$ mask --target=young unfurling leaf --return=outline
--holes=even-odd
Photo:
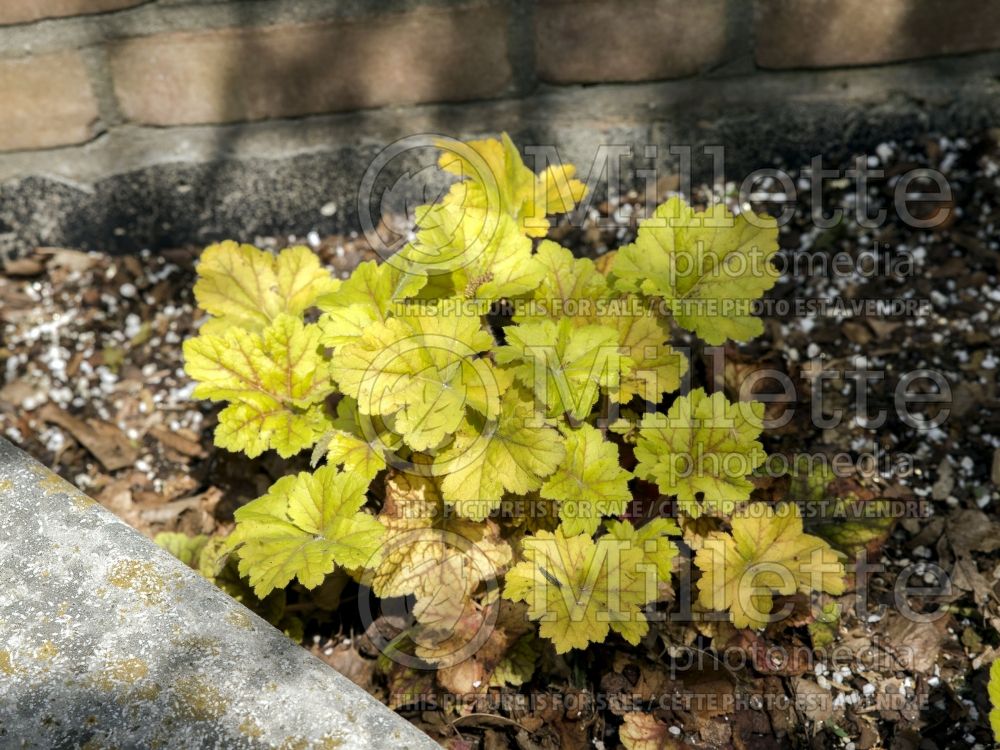
[[[645,414],[642,422],[635,451],[638,464],[634,474],[656,482],[662,494],[677,496],[681,509],[691,517],[697,517],[703,512],[696,499],[698,492],[703,495],[706,510],[720,503],[731,503],[748,499],[753,486],[746,478],[765,458],[763,447],[756,439],[760,435],[764,409],[761,402],[731,404],[720,391],[709,397],[702,388],[677,399],[666,414]]]
[[[442,153],[438,162],[442,169],[463,178],[461,182],[455,183],[442,202],[446,205],[456,205],[487,210],[514,218],[522,233],[532,237],[544,237],[550,227],[546,215],[569,212],[585,196],[586,188],[579,180],[574,179],[575,169],[572,165],[550,166],[538,176],[526,166],[509,136],[505,132],[499,141],[492,139],[473,141],[457,146],[441,141]]]
[[[341,283],[321,267],[317,256],[308,247],[300,246],[285,249],[277,256],[249,245],[226,241],[208,247],[202,254],[196,267],[199,278],[193,290],[198,306],[217,318],[206,322],[203,333],[221,333],[235,326],[259,332],[283,314],[299,316],[316,302],[317,298],[335,291]]]
[[[617,289],[662,298],[678,323],[712,345],[722,344],[726,339],[745,341],[763,332],[762,322],[751,315],[752,303],[775,284],[779,274],[770,260],[778,250],[776,221],[769,217],[746,215],[733,216],[724,205],[718,204],[702,212],[695,212],[679,198],[673,198],[657,208],[654,215],[642,222],[635,242],[619,249],[614,259],[612,274]]]
[[[323,401],[334,389],[328,363],[319,351],[319,331],[315,325],[307,325],[294,316],[282,314],[259,333],[232,326],[219,335],[204,333],[184,343],[185,372],[197,382],[194,397],[231,402],[220,414],[215,434],[215,445],[255,457],[267,449],[276,450],[282,457],[289,457],[312,445],[330,426]]]
[[[587,424],[583,424],[577,429],[564,429],[566,455],[561,464],[542,486],[540,493],[542,497],[560,501],[559,513],[565,533],[571,535],[582,533],[593,534],[599,526],[602,516],[623,514],[632,497],[627,484],[632,475],[621,467],[617,447],[604,439],[599,430]]]
[[[490,214],[480,209],[447,204],[427,207],[418,212],[418,221],[421,228],[414,242],[404,248],[393,262],[410,262],[411,273],[425,274],[428,278],[427,290],[437,298],[459,296],[463,298],[489,301],[525,294],[536,287],[544,270],[533,254],[531,240],[520,233],[514,220],[503,214]]]
[[[770,620],[774,592],[787,596],[800,591],[807,594],[821,591],[836,595],[844,592],[844,569],[839,556],[824,540],[804,533],[798,507],[792,504],[771,507],[762,503],[752,503],[732,518],[732,532],[711,532],[695,555],[695,566],[703,573],[698,582],[698,602],[707,609],[729,610],[733,624],[738,628],[763,628]]]
[[[306,588],[318,587],[337,564],[351,569],[371,564],[384,535],[384,528],[373,516],[360,510],[366,499],[367,481],[361,475],[342,473],[332,466],[325,466],[313,473],[303,472],[278,479],[267,494],[236,510],[237,528],[228,539],[229,549],[238,549],[241,575],[248,577],[257,595],[262,598],[275,588],[283,588],[295,577]]]

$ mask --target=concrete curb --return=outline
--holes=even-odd
[[[418,730],[46,468],[0,438],[0,746],[32,748],[74,747],[103,748],[434,748],[438,745]]]

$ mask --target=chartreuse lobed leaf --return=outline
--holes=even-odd
[[[678,547],[667,538],[680,535],[681,531],[675,520],[668,518],[655,518],[637,528],[630,521],[611,520],[606,522],[608,538],[629,542],[643,551],[646,562],[655,566],[658,582],[669,585],[675,558],[679,552]]]
[[[632,475],[621,467],[617,447],[603,438],[601,431],[585,423],[576,429],[567,428],[563,430],[566,449],[565,457],[557,469],[541,486],[540,495],[545,498],[560,501],[559,514],[564,532],[570,535],[583,533],[592,534],[598,529],[602,516],[623,514],[632,497],[627,484]]]
[[[989,715],[990,724],[994,734],[995,739],[1000,743],[1000,658],[991,664],[990,671],[990,679],[988,685],[988,692],[990,700],[991,708]]]
[[[331,430],[326,433],[314,449],[312,465],[317,464],[324,453],[329,464],[341,466],[347,473],[357,473],[371,481],[379,472],[387,467],[387,456],[398,450],[401,444],[401,438],[390,430],[376,418],[366,417],[359,414],[356,400],[344,396],[337,405],[337,416],[331,423]]]
[[[658,402],[662,395],[677,391],[689,365],[686,357],[668,344],[669,334],[667,324],[647,309],[639,309],[629,306],[626,312],[619,313],[613,310],[594,321],[617,331],[620,351],[631,360],[632,366],[622,373],[616,400],[624,404],[636,396],[653,403]],[[629,300],[620,300],[626,304]]]
[[[331,367],[342,392],[356,400],[360,414],[393,417],[393,428],[412,449],[420,451],[434,448],[458,430],[469,408],[481,414],[496,415],[499,409],[499,385],[491,364],[480,356],[492,347],[493,339],[483,328],[479,316],[468,312],[460,305],[437,311],[422,309],[370,325],[359,338],[336,349],[331,360]]]
[[[801,455],[794,465],[788,495],[798,502],[807,502],[812,510],[806,524],[807,530],[829,542],[832,546],[853,559],[860,550],[873,544],[879,544],[887,538],[897,518],[892,511],[892,502],[887,498],[862,499],[854,492],[838,495],[836,486],[831,486],[837,476],[827,463],[818,464]]]
[[[563,318],[558,321],[540,320],[505,328],[507,344],[494,350],[497,363],[512,365],[515,376],[524,386],[532,390],[538,401],[546,405],[549,415],[553,417],[566,413],[576,420],[584,420],[596,403],[602,389],[616,398],[622,373],[631,371],[632,360],[619,352],[617,332],[607,327],[599,325],[576,325],[571,319]]]
[[[531,240],[520,232],[515,220],[504,214],[492,214],[480,209],[451,204],[424,207],[417,212],[420,229],[414,242],[404,248],[392,262],[405,262],[411,274],[424,274],[429,278],[423,297],[445,298],[458,295],[468,299],[491,301],[525,294],[537,286],[545,270],[533,255]]]
[[[323,401],[334,389],[328,364],[320,350],[318,328],[288,314],[281,314],[258,333],[233,326],[219,334],[205,333],[184,342],[185,372],[197,382],[193,395],[197,398],[231,402],[220,414],[214,444],[232,451],[242,451],[253,458],[267,449],[276,450],[282,457],[289,457],[310,446],[330,428]]]
[[[324,313],[318,321],[322,332],[322,343],[328,346],[336,347],[354,340],[363,334],[367,327],[377,322],[385,322],[400,304],[419,293],[428,280],[425,275],[406,273],[394,263],[379,264],[375,261],[367,261],[359,264],[336,292],[317,299],[316,304]]]
[[[546,215],[568,213],[584,196],[587,190],[583,183],[573,178],[576,171],[572,165],[550,166],[538,175],[525,165],[519,153],[508,135],[503,133],[500,141],[489,139],[468,142],[457,146],[443,140],[437,144],[443,149],[438,161],[440,168],[463,179],[455,184],[443,200],[444,204],[483,209],[508,216],[515,220],[520,232],[532,237],[544,237],[550,227]]]
[[[540,651],[536,636],[531,632],[519,638],[509,647],[490,678],[489,687],[521,686],[531,679],[540,656]]]
[[[498,416],[492,420],[474,414],[457,434],[453,443],[434,458],[433,472],[440,477],[443,497],[459,515],[481,521],[498,507],[505,492],[521,495],[540,489],[545,478],[553,473],[566,455],[562,437],[549,421],[542,418],[536,413],[529,395],[517,387],[509,387],[503,395]]]
[[[835,548],[852,558],[862,549],[873,543],[881,543],[887,538],[897,519],[893,512],[893,502],[887,498],[876,498],[864,501],[851,494],[814,507],[819,509],[810,520],[809,529],[814,534],[827,541]]]
[[[514,317],[516,324],[554,318],[568,318],[578,325],[597,324],[617,331],[619,351],[632,361],[632,367],[621,373],[616,399],[623,403],[638,395],[651,402],[659,401],[661,395],[677,390],[688,367],[687,359],[668,344],[669,328],[666,320],[657,316],[655,310],[634,295],[623,295],[613,291],[592,260],[584,258],[575,258],[569,250],[547,240],[538,247],[537,257],[546,272],[529,301],[519,306]]]
[[[196,269],[199,276],[193,291],[199,307],[216,317],[205,324],[203,332],[220,333],[234,326],[259,332],[282,315],[300,316],[322,296],[334,292],[341,283],[320,266],[319,258],[306,246],[297,246],[282,250],[277,256],[248,244],[226,241],[207,247],[200,257]]]
[[[557,653],[564,653],[575,648],[585,648],[590,642],[602,642],[612,630],[634,645],[648,632],[648,622],[642,609],[660,597],[659,561],[666,554],[652,537],[667,531],[664,526],[650,532],[651,538],[642,541],[619,529],[596,540],[585,534],[567,536],[561,527],[553,533],[541,531],[522,540],[523,559],[507,573],[503,596],[513,601],[525,601],[529,617],[540,622],[540,635],[552,641]]]
[[[370,586],[378,597],[416,596],[418,600],[434,599],[442,586],[459,585],[451,592],[467,598],[481,582],[489,578],[497,579],[511,562],[512,552],[509,544],[501,538],[499,526],[491,521],[475,522],[447,512],[436,479],[409,473],[393,472],[387,479],[384,505],[377,519],[386,528],[386,544],[377,565],[370,573]]]
[[[360,510],[366,500],[367,479],[360,475],[339,472],[334,466],[324,466],[313,473],[303,472],[278,479],[267,494],[236,510],[237,528],[228,539],[228,548],[239,551],[239,572],[248,579],[259,597],[265,596],[274,589],[285,587],[294,577],[306,588],[318,587],[337,564],[350,569],[372,564],[373,558],[380,549],[385,529],[373,516]]]
[[[542,271],[539,281],[532,291],[531,300],[515,310],[514,322],[523,323],[541,319],[568,317],[582,323],[594,322],[593,318],[599,304],[610,296],[612,292],[605,277],[598,272],[593,261],[587,258],[575,258],[571,251],[550,240],[544,240],[538,246],[535,257]]]
[[[661,299],[679,325],[695,333],[708,344],[719,345],[727,339],[745,341],[764,332],[761,321],[751,315],[752,303],[775,284],[779,275],[771,260],[777,250],[777,223],[773,218],[748,214],[733,216],[723,204],[712,206],[703,212],[696,212],[680,198],[672,198],[657,208],[652,217],[641,222],[635,242],[619,249],[614,257],[612,274],[616,288],[625,292],[638,292]]]
[[[643,606],[672,598],[673,594],[670,578],[678,548],[665,537],[679,533],[676,523],[669,519],[654,519],[637,529],[629,521],[611,521],[607,523],[608,532],[602,539],[614,539],[618,543],[640,551],[641,555],[636,557],[633,568],[627,568],[626,572],[634,576],[635,582],[631,588],[638,601],[640,594],[646,600]],[[614,629],[629,643],[636,645],[648,631],[648,624],[643,616]],[[655,586],[655,594],[651,589]]]
[[[756,439],[761,432],[764,410],[761,402],[730,403],[720,391],[709,397],[702,388],[676,399],[666,414],[644,414],[635,448],[636,476],[655,481],[663,494],[677,496],[681,510],[696,518],[704,511],[748,499],[754,486],[745,478],[766,459],[763,448]],[[695,500],[698,493],[704,497],[704,509]]]
[[[190,567],[196,568],[202,551],[211,538],[206,535],[187,536],[187,534],[170,532],[161,532],[154,537],[154,541],[157,545],[171,553],[174,557]]]
[[[838,595],[844,592],[844,568],[837,553],[823,539],[803,533],[802,519],[797,506],[791,503],[772,507],[762,503],[752,503],[733,517],[731,533],[721,531],[711,532],[695,555],[695,565],[702,572],[698,584],[698,602],[705,608],[728,612],[736,628],[764,628],[770,621],[774,593],[783,594],[822,592]]]

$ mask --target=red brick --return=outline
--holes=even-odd
[[[144,0],[3,0],[0,4],[0,25],[6,25],[31,22],[42,19],[99,13],[123,9],[141,4]]]
[[[911,59],[1000,48],[1000,3],[970,0],[756,0],[755,11],[756,60],[760,66],[770,68],[801,68],[875,64]]]
[[[425,102],[490,98],[506,91],[511,78],[506,41],[506,11],[499,6],[450,9],[424,9],[362,21],[336,22],[169,34],[129,39],[110,48],[110,58],[115,90],[123,113],[131,121],[157,125],[170,125],[243,121]]]
[[[535,40],[538,75],[544,80],[557,83],[580,83],[610,81],[634,81],[676,78],[695,74],[721,61],[725,56],[726,20],[726,0],[634,0],[630,2],[601,2],[573,0],[551,0],[537,4],[535,12]]]
[[[33,149],[81,143],[93,138],[98,117],[98,109],[81,56],[76,51],[14,59],[0,59],[0,101],[4,102],[0,110],[0,150]]]

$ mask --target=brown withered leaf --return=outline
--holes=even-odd
[[[833,697],[829,689],[821,687],[813,678],[797,677],[792,679],[792,687],[794,691],[796,708],[802,713],[804,717],[814,722],[821,723],[833,717]]]
[[[377,660],[363,657],[352,642],[321,646],[315,644],[311,649],[314,655],[331,666],[337,671],[368,692],[374,693],[373,681],[377,665]]]
[[[953,512],[948,516],[945,532],[956,555],[965,556],[975,552],[990,553],[1000,548],[1000,524],[993,522],[983,511],[971,509],[961,509]]]
[[[523,605],[503,600],[486,604],[466,598],[456,605],[461,609],[454,611],[456,603],[445,601],[438,605],[446,611],[439,613],[425,610],[421,612],[411,635],[416,645],[415,654],[436,667],[438,683],[448,691],[463,695],[485,693],[493,684],[494,676],[518,639],[532,631]]]
[[[933,622],[914,621],[902,614],[892,613],[886,619],[884,632],[886,640],[895,646],[896,655],[901,661],[904,668],[914,672],[928,673],[932,672],[942,646],[948,637],[948,627],[951,617],[937,617]]]
[[[777,618],[780,613],[781,617],[767,626],[767,634],[772,637],[781,631],[790,628],[803,626],[815,620],[815,614],[810,596],[801,592],[790,595],[779,595],[774,597],[771,616]]]
[[[684,746],[680,739],[669,731],[670,727],[665,723],[660,721],[650,714],[637,712],[625,714],[623,723],[619,729],[619,738],[626,750],[681,750]]]
[[[425,704],[435,696],[434,671],[420,669],[414,669],[397,664],[393,664],[389,672],[387,682],[388,695],[386,702],[390,709],[397,710],[407,706]]]
[[[43,421],[54,424],[66,430],[97,459],[107,471],[114,471],[133,465],[138,457],[138,453],[121,430],[109,423],[94,419],[82,420],[72,416],[52,403],[48,403],[38,413]]]
[[[47,265],[49,269],[57,268],[81,273],[93,267],[98,263],[98,259],[86,252],[71,249],[55,247],[40,247],[35,249],[37,255],[47,259]]]
[[[192,440],[177,432],[172,431],[162,427],[152,427],[150,432],[162,445],[181,455],[194,458],[200,458],[206,455],[204,448],[199,442]]]
[[[35,257],[22,257],[11,259],[4,263],[1,270],[6,275],[10,277],[30,277],[40,275],[45,269],[45,264]]]
[[[620,695],[643,702],[658,700],[661,696],[669,694],[676,686],[676,682],[670,679],[668,671],[660,664],[622,651],[617,651],[613,659],[611,672],[606,674],[602,681],[602,687],[615,688]]]
[[[743,650],[750,657],[750,661],[756,671],[764,675],[797,676],[804,674],[811,669],[811,649],[794,640],[778,643],[771,642],[762,636],[750,630],[741,630],[727,643],[727,648]]]

